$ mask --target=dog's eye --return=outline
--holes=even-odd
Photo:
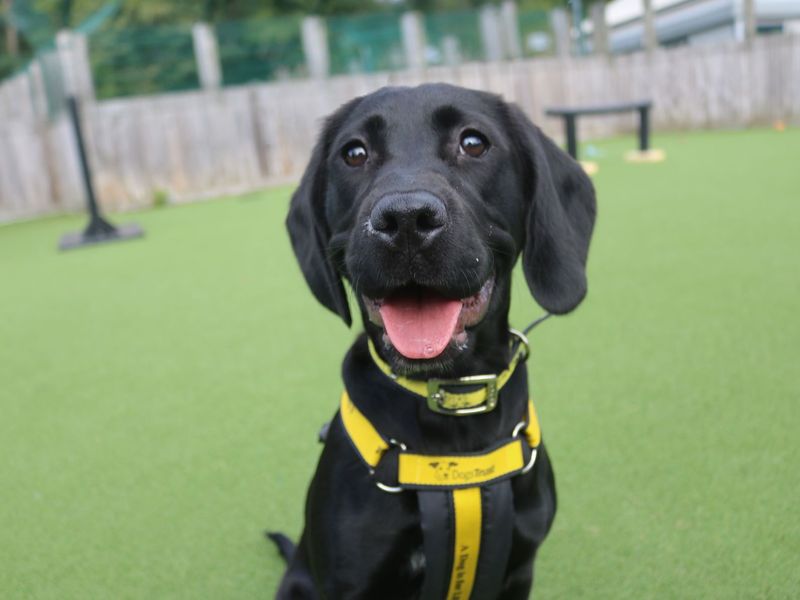
[[[465,154],[475,158],[482,156],[489,148],[489,142],[483,135],[476,131],[472,130],[468,130],[461,134],[459,151],[463,154]]]
[[[367,150],[361,142],[354,141],[347,144],[342,151],[342,156],[346,164],[351,167],[360,167],[367,161],[368,155]]]

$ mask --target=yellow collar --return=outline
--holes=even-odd
[[[528,339],[521,333],[511,328],[510,332],[516,344],[516,348],[508,367],[499,374],[478,375],[452,379],[441,379],[435,378],[424,381],[415,380],[394,374],[389,366],[378,354],[370,338],[368,342],[370,355],[378,368],[400,386],[413,393],[427,398],[428,407],[434,412],[451,415],[460,416],[489,412],[496,407],[499,392],[508,381],[518,365],[527,359],[529,352]],[[480,385],[479,389],[463,392],[456,392],[446,389],[460,386],[474,388]]]

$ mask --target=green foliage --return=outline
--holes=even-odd
[[[0,80],[9,76],[20,66],[21,60],[20,58],[14,57],[4,53],[0,54]]]
[[[549,13],[541,10],[519,10],[518,15],[518,22],[523,50],[524,55],[533,56],[551,53],[554,49],[554,43],[550,24]]]
[[[191,29],[189,25],[163,25],[156,27],[131,27],[123,29],[111,28],[96,33],[90,37],[90,59],[95,82],[96,93],[99,98],[195,89],[199,86]]]
[[[270,18],[256,18],[244,20],[220,22],[215,27],[224,84],[232,85],[305,74],[305,57],[303,53],[300,29],[301,18],[297,16],[278,16]]]
[[[108,2],[107,1],[89,0],[14,0],[12,10],[17,24],[23,35],[36,45],[41,45],[42,38],[51,38],[59,29],[73,27]]]
[[[332,74],[402,69],[405,65],[398,13],[410,9],[425,10],[425,27],[429,44],[428,61],[438,65],[445,61],[448,48],[455,47],[462,60],[481,60],[483,53],[477,7],[483,0],[409,0],[402,2],[339,0],[183,0],[112,0],[15,0],[14,13],[25,48],[40,49],[50,44],[57,30],[68,25],[88,34],[91,65],[98,97],[103,98],[194,89],[199,86],[190,25],[200,21],[213,23],[216,31],[224,84],[230,85],[306,75],[306,68],[300,31],[300,20],[303,14],[315,13],[326,16]],[[528,36],[547,27],[546,13],[527,8],[546,0],[530,0],[522,3],[519,13],[523,46],[530,55]],[[0,56],[0,76],[13,70],[20,62]],[[447,37],[456,43],[447,45]]]
[[[406,0],[398,5],[404,8],[426,12],[433,12],[451,10],[461,10],[474,9],[488,4],[497,5],[501,4],[503,0]],[[517,5],[519,10],[547,10],[557,6],[567,6],[566,0],[516,0]]]
[[[487,4],[497,4],[500,0],[407,0],[402,4],[406,8],[423,12],[432,12],[448,10],[461,10],[475,8]]]
[[[467,61],[480,59],[483,54],[483,44],[480,33],[479,14],[473,10],[456,10],[444,12],[432,12],[424,14],[424,19],[426,38],[430,46],[436,49],[436,62],[443,62],[445,58],[445,42],[448,37],[453,39],[457,45],[457,50],[460,58]]]
[[[336,74],[355,72],[372,72],[382,70],[393,70],[402,68],[405,64],[399,20],[395,13],[374,13],[344,17],[329,17],[327,21],[328,39],[331,64],[331,73]]]
[[[153,191],[152,198],[152,208],[162,208],[166,206],[170,203],[170,195],[168,191],[159,188]]]

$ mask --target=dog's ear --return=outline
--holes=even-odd
[[[565,314],[576,308],[584,298],[587,288],[585,266],[596,213],[596,202],[593,184],[580,165],[558,147],[516,107],[511,106],[511,117],[521,167],[525,197],[528,202],[523,253],[523,271],[534,298],[547,311],[554,314]]]
[[[299,186],[292,197],[286,224],[294,251],[304,276],[311,290],[319,302],[327,308],[341,317],[349,327],[353,323],[343,283],[328,254],[328,245],[330,238],[330,231],[325,212],[325,198],[327,186],[326,158],[329,152],[333,136],[358,99],[343,106],[327,120],[313,151],[308,165],[303,175]]]

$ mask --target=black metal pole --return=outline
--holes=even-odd
[[[77,144],[80,163],[90,217],[90,221],[84,232],[84,237],[113,236],[116,232],[116,228],[110,223],[104,219],[100,212],[97,201],[88,160],[82,129],[81,119],[77,100],[74,96],[70,96],[67,101],[70,118]]]
[[[649,148],[649,128],[650,130],[649,118],[650,106],[641,106],[639,109],[640,118],[639,131],[639,148],[641,152],[646,152]]]
[[[80,112],[77,99],[71,95],[67,100],[67,107],[77,146],[82,177],[85,189],[90,220],[84,231],[66,234],[62,236],[59,246],[62,251],[90,244],[135,238],[143,236],[143,229],[134,223],[130,223],[117,228],[104,218],[98,205],[91,174],[91,170],[82,129]]]
[[[576,115],[572,114],[564,114],[565,124],[565,132],[567,140],[567,149],[568,153],[573,159],[577,160],[578,156],[576,122]]]

